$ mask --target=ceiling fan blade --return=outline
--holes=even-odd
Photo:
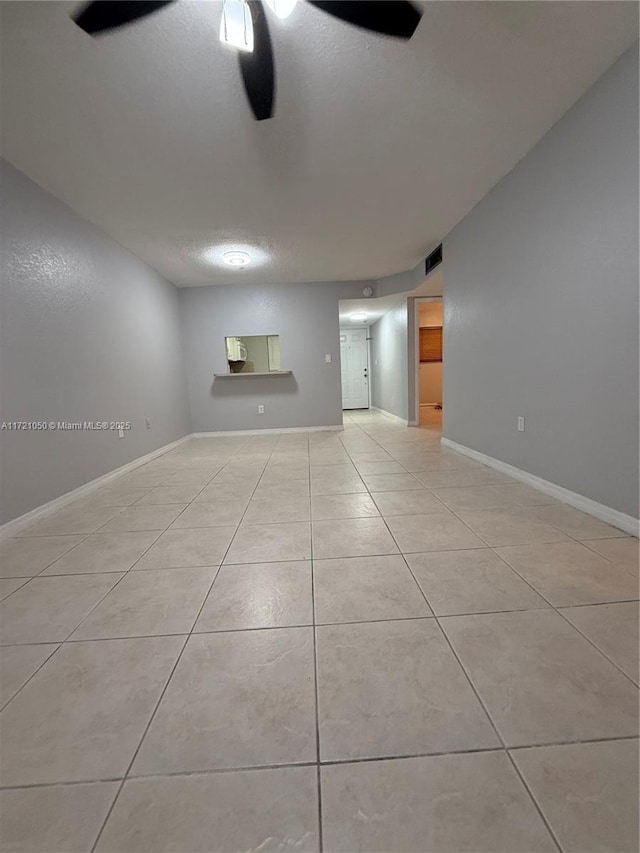
[[[420,21],[422,14],[412,3],[404,0],[339,0],[308,0],[311,4],[349,24],[374,32],[407,40],[412,37]]]
[[[116,0],[112,2],[108,0],[96,0],[96,2],[88,2],[73,18],[74,22],[84,31],[92,36],[105,31],[123,26],[152,13],[175,1],[173,0],[143,0],[139,2],[128,2],[128,0]]]
[[[253,113],[258,121],[268,119],[273,115],[275,95],[275,70],[273,52],[266,14],[261,0],[247,0],[251,12],[253,24],[254,48],[252,52],[239,51],[239,58],[240,68],[244,85]]]

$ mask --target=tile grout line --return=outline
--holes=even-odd
[[[517,766],[497,725],[493,719],[487,707],[467,670],[440,622],[439,618],[434,614],[435,621],[445,641],[458,664],[477,700],[483,710],[501,745],[503,750],[529,796],[536,810],[543,822],[559,851],[563,853],[563,849],[550,824],[533,794],[523,775]],[[425,600],[430,609],[434,612],[426,594],[415,577],[411,568],[405,558],[405,562],[415,581],[418,585]]]
[[[183,655],[190,638],[216,580],[219,574],[222,561],[205,596],[193,622],[191,630],[186,637],[183,643],[158,699],[145,727],[137,747],[134,752],[108,811],[101,825],[90,852],[94,853],[109,819],[115,808],[118,799],[142,746],[144,740],[154,720],[161,703],[168,689],[169,685]],[[231,538],[225,556],[231,546],[234,537]]]
[[[450,650],[457,662],[477,700],[482,708],[507,757],[528,794],[533,805],[548,831],[559,852],[564,853],[562,848],[550,824],[533,795],[529,787],[511,755],[503,738],[497,726],[480,696],[471,678],[434,612],[426,595],[416,578],[403,553],[403,559],[429,609],[433,613],[436,624]],[[387,524],[388,531],[398,546],[398,544]]]
[[[310,537],[312,615],[314,686],[314,701],[316,744],[316,779],[318,834],[318,853],[323,853],[324,845],[324,836],[322,802],[322,787],[320,753],[319,693],[318,672],[316,617],[314,556],[313,543],[313,526],[311,506],[312,499],[311,492],[311,459],[309,455],[310,521],[309,533]]]
[[[131,773],[126,777],[126,781],[209,775],[216,775],[288,768],[293,769],[303,767],[314,768],[318,766],[318,761],[301,761],[278,764],[248,765],[230,767],[176,771],[169,771],[162,773]],[[320,767],[327,767],[357,764],[439,757],[451,755],[471,755],[489,753],[501,753],[505,751],[504,747],[498,745],[493,747],[484,747],[453,750],[355,757],[340,759],[331,759],[320,762]],[[509,753],[533,749],[591,744],[615,743],[627,741],[634,744],[640,740],[640,736],[631,736],[627,735],[605,738],[568,740],[529,744],[522,744],[508,748]],[[124,777],[117,776],[92,779],[84,779],[0,786],[0,791],[4,791],[58,787],[123,781]]]
[[[58,641],[59,645],[48,657],[46,661],[35,671],[31,675],[20,687],[16,692],[0,709],[0,711],[4,710],[22,691],[42,667],[47,662],[56,654],[75,632],[102,602],[121,582],[131,569],[122,572],[120,578],[101,597],[85,616],[71,631],[62,641]],[[120,572],[113,572],[111,573],[74,573],[65,576],[75,576],[87,574],[120,574]],[[145,554],[149,550],[159,537],[156,537],[144,552]],[[44,642],[36,645],[48,645]],[[18,646],[31,644],[13,644]],[[28,584],[24,584],[20,589],[24,588]],[[60,577],[55,575],[45,577]],[[8,647],[3,644],[0,648]],[[145,555],[143,554],[138,559]]]
[[[161,703],[165,695],[190,639],[194,628],[199,618],[222,567],[222,561],[205,596],[193,622],[191,630],[186,637],[183,643],[158,699],[144,729],[143,733],[123,776],[110,807],[101,825],[90,852],[94,853],[109,819],[115,808],[117,802],[141,748],[145,738],[155,718]],[[233,540],[235,533],[225,552],[225,557]]]

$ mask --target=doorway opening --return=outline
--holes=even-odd
[[[342,410],[363,409],[369,409],[370,405],[369,382],[369,352],[368,327],[360,328],[340,328],[340,335],[341,379],[342,387]]]
[[[442,376],[443,360],[443,305],[441,297],[425,297],[416,299],[415,310],[416,332],[415,336],[416,346],[416,422],[420,427],[441,429],[442,424],[443,388]]]

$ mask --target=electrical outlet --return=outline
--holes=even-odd
[[[119,427],[118,432],[118,437],[121,439],[123,439],[125,434],[123,429]]]
[[[330,354],[325,354],[325,362],[327,363],[331,363],[332,361],[332,355]]]
[[[517,431],[524,432],[525,430],[525,418],[522,416],[518,416],[517,419]]]
[[[265,409],[264,405],[258,405],[257,410],[259,414],[264,414],[265,410]]]
[[[150,418],[146,418],[145,420],[146,426],[147,429],[151,429],[151,422]]]

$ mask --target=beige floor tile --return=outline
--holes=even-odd
[[[367,494],[325,495],[312,496],[311,503],[312,517],[314,521],[337,519],[378,517],[380,514],[372,497]]]
[[[316,468],[334,466],[351,466],[352,464],[348,454],[344,451],[332,450],[334,449],[321,452],[311,448],[309,455],[309,461],[312,468]]]
[[[177,485],[173,486],[162,486],[154,488],[136,503],[137,506],[146,505],[181,504],[185,505],[191,502],[202,491],[202,486],[198,485]]]
[[[359,474],[362,476],[400,474],[404,474],[407,472],[399,462],[389,459],[378,461],[366,461],[356,462],[354,461]]]
[[[421,490],[423,486],[411,473],[405,473],[370,475],[363,477],[365,484],[371,493],[413,490]]]
[[[292,498],[309,498],[309,479],[286,479],[282,481],[259,483],[252,498],[257,500],[280,501]]]
[[[210,503],[200,502],[195,502],[188,506],[176,519],[171,526],[172,529],[182,529],[189,528],[230,526],[239,524],[248,505],[248,500],[218,501]]]
[[[117,478],[113,485],[114,488],[128,488],[141,490],[146,488],[148,490],[162,484],[167,475],[160,472],[153,472],[147,464],[130,473]]]
[[[316,620],[319,624],[426,617],[433,615],[402,557],[398,555],[384,556],[342,558],[314,561],[314,592],[316,612]]]
[[[622,531],[572,507],[562,503],[558,503],[552,506],[536,507],[531,509],[535,517],[558,528],[567,534],[579,540],[586,539],[609,538],[625,537],[627,535]]]
[[[434,512],[444,512],[445,508],[441,501],[431,492],[422,488],[409,491],[376,492],[372,496],[381,514],[385,517],[389,516],[422,514]]]
[[[52,642],[63,641],[124,575],[116,573],[89,575],[74,575],[55,577],[38,577],[0,604],[0,643],[6,644]]]
[[[422,552],[474,548],[485,548],[485,543],[480,539],[452,513],[443,509],[443,511],[423,514],[396,516],[387,517],[386,521],[402,553]]]
[[[167,634],[185,634],[190,632],[215,576],[218,568],[191,568],[174,570],[168,569],[132,572],[128,574],[102,601],[72,635],[73,640],[117,638]]]
[[[195,502],[215,503],[222,501],[244,501],[248,503],[255,489],[253,482],[248,484],[243,482],[231,483],[217,483],[213,482],[204,488],[195,498]]]
[[[285,628],[280,629],[192,635],[182,656],[139,752],[133,767],[133,774],[161,774],[166,772],[245,767],[312,761],[316,760],[316,743],[313,668],[313,630],[309,628]]]
[[[448,507],[454,511],[507,508],[512,507],[516,502],[512,496],[504,490],[512,489],[512,486],[496,485],[482,485],[480,486],[468,486],[443,488],[434,490],[435,495]]]
[[[132,486],[122,483],[100,488],[95,492],[82,499],[77,502],[78,505],[89,506],[105,506],[122,507],[132,505],[144,497],[151,489],[152,485]]]
[[[158,537],[158,531],[148,531],[144,532],[126,532],[105,534],[99,533],[88,536],[76,547],[60,558],[45,570],[44,575],[57,575],[81,573],[123,572],[130,569],[140,558]]]
[[[629,853],[638,849],[638,741],[617,741],[563,745],[514,750],[512,755],[558,839],[565,853]]]
[[[187,529],[173,529],[165,531],[134,568],[138,570],[145,569],[156,569],[217,566],[221,563],[236,530],[235,526]]]
[[[606,604],[565,608],[561,611],[566,618],[618,666],[638,684],[639,680],[639,610],[637,602],[623,602],[625,603]]]
[[[353,519],[314,521],[312,525],[313,537],[313,559],[381,555],[398,553],[398,549],[384,521],[379,518],[357,518]]]
[[[432,752],[472,749],[498,746],[499,742],[487,718],[434,619],[378,622],[317,627],[317,640],[320,750],[322,760],[393,756]]]
[[[3,600],[29,581],[29,578],[0,578],[0,600]]]
[[[0,705],[5,705],[57,649],[59,644],[44,644],[11,646],[0,648]]]
[[[368,463],[389,462],[393,464],[397,464],[387,452],[381,448],[362,451],[357,451],[349,449],[349,454],[354,465],[359,469],[361,465],[364,465]]]
[[[263,486],[295,480],[309,479],[309,466],[306,461],[301,464],[291,465],[268,465],[265,470],[260,480],[260,484]]]
[[[199,632],[309,625],[313,624],[311,565],[309,561],[294,561],[224,566],[221,568],[194,630]]]
[[[262,476],[262,467],[259,469],[251,468],[247,468],[240,470],[229,470],[223,469],[211,482],[210,486],[222,486],[226,485],[255,489]]]
[[[413,472],[446,471],[461,471],[481,469],[481,464],[456,454],[451,454],[437,451],[425,454],[423,459],[412,464],[405,463],[404,459],[400,457],[399,461],[407,468]]]
[[[512,482],[511,484],[502,484],[500,488],[503,495],[508,496],[512,499],[512,503],[522,506],[534,506],[557,505],[561,502],[546,494],[523,483]]]
[[[407,561],[426,596],[435,614],[439,616],[539,608],[549,605],[538,595],[490,549],[466,550],[411,554],[407,556]]]
[[[494,510],[460,511],[460,517],[470,527],[491,547],[563,541],[567,541],[568,537],[558,529],[532,516],[532,508],[519,508],[514,510],[500,509]]]
[[[13,853],[89,853],[118,790],[119,782],[103,782],[99,783],[6,790],[0,791],[0,808],[2,827],[0,838],[1,849]]]
[[[218,472],[216,469],[203,471],[197,469],[193,470],[187,470],[175,472],[164,480],[161,485],[165,487],[174,486],[198,486],[201,488],[208,484]]]
[[[631,572],[637,579],[639,573],[638,569],[639,565],[639,546],[638,539],[629,537],[622,538],[595,540],[584,540],[585,545],[611,561],[625,570]]]
[[[334,474],[328,472],[319,474],[312,473],[311,480],[311,496],[366,493],[367,489],[363,481],[357,474],[354,468],[353,473],[345,473],[337,472]]]
[[[127,769],[184,641],[180,636],[64,644],[36,674],[2,712],[3,757],[1,773],[2,785],[9,786],[116,778],[121,777]]]
[[[276,524],[241,524],[224,561],[225,564],[271,562],[277,562],[293,560],[309,560],[311,556],[310,524],[303,522],[292,522]]]
[[[119,507],[95,506],[77,506],[73,504],[45,518],[16,535],[20,537],[45,536],[92,533],[120,513],[123,509]]]
[[[323,479],[327,478],[340,479],[357,479],[359,476],[355,467],[350,461],[336,464],[310,464],[310,474],[311,478]]]
[[[477,469],[438,471],[416,471],[415,475],[427,488],[436,489],[452,487],[465,487],[505,483],[514,484],[514,480],[506,475],[489,468],[482,467]]]
[[[100,528],[100,533],[145,531],[150,530],[165,530],[179,515],[186,506],[171,504],[167,505],[134,506],[123,509],[113,518]]]
[[[475,853],[550,853],[557,848],[505,753],[489,752],[334,765],[321,768],[324,849],[346,853],[461,853],[466,850]]]
[[[555,606],[561,606],[638,599],[638,583],[631,575],[577,542],[557,543],[510,547],[496,549],[498,554],[505,560],[543,596]]]
[[[229,853],[233,851],[259,851],[263,853],[276,853],[287,850],[314,853],[318,850],[318,831],[317,778],[315,768],[299,767],[151,779],[134,779],[126,782],[97,847],[97,853],[212,853]]]
[[[4,578],[19,577],[30,577],[38,574],[62,555],[82,541],[83,535],[69,536],[35,537],[30,539],[16,538],[7,539],[0,543],[0,576]]]
[[[243,520],[245,524],[280,523],[310,520],[310,502],[308,497],[297,496],[299,497],[279,498],[275,499],[271,498],[260,499],[255,497],[250,502]]]
[[[638,705],[637,688],[556,612],[549,610],[532,610],[522,612],[446,617],[442,618],[441,624],[507,744],[512,746],[637,735]]]

